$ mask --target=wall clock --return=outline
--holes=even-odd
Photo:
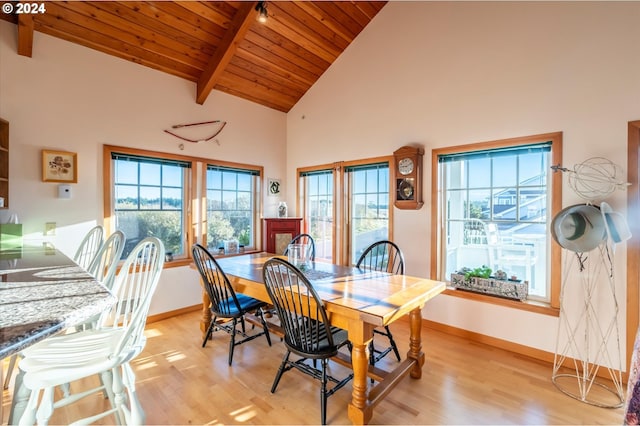
[[[421,147],[404,146],[394,152],[395,167],[394,178],[394,192],[395,196],[394,205],[400,209],[420,209],[423,205],[421,188],[422,184],[422,167],[424,151]]]

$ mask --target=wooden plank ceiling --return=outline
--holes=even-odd
[[[31,57],[34,51],[34,31],[41,32],[180,77],[197,83],[194,101],[203,104],[212,89],[228,93],[283,112],[288,112],[384,6],[387,1],[281,1],[265,2],[269,16],[265,23],[257,21],[256,2],[230,1],[94,1],[56,1],[44,3],[45,13],[16,14],[17,2],[13,2],[14,14],[0,14],[3,19],[17,24],[18,42],[16,49],[19,54]]]

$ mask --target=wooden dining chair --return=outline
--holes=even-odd
[[[157,286],[164,262],[164,244],[156,237],[148,237],[141,241],[128,256],[117,275],[112,290],[117,302],[102,314],[96,327],[79,332],[50,337],[22,351],[23,358],[18,365],[20,372],[17,376],[11,414],[9,421],[12,425],[18,418],[21,425],[31,425],[37,420],[38,424],[46,424],[56,408],[72,404],[97,392],[105,392],[110,400],[110,409],[85,417],[77,423],[92,423],[113,413],[118,424],[144,424],[145,414],[135,391],[135,375],[129,362],[141,353],[146,343],[144,330],[152,296]],[[95,375],[100,376],[100,386],[66,395],[54,402],[54,388]]]
[[[104,242],[104,229],[101,225],[97,225],[90,230],[84,237],[77,249],[72,259],[79,265],[85,269],[87,269],[94,260],[97,253]]]
[[[358,260],[356,266],[362,268],[378,271],[388,272],[392,274],[404,274],[404,257],[402,252],[398,246],[393,242],[388,240],[382,240],[374,243],[367,247]],[[370,364],[373,365],[384,357],[390,352],[393,351],[398,361],[401,360],[400,354],[391,332],[388,326],[384,326],[383,330],[379,328],[374,329],[374,334],[386,336],[389,341],[389,346],[382,350],[376,348],[373,338],[369,346],[370,354]]]
[[[306,233],[296,235],[288,244],[303,244],[307,245],[308,249],[307,249],[310,256],[309,259],[314,262],[315,258],[315,244],[314,240],[311,235]],[[283,255],[288,255],[288,247],[283,251]]]
[[[112,290],[116,276],[117,268],[124,249],[126,238],[122,231],[116,231],[108,237],[99,249],[90,265],[88,266],[87,270],[94,278],[102,283],[107,289]],[[78,329],[87,329],[95,326],[100,316],[99,315],[86,321],[82,324],[74,328]]]
[[[95,255],[93,260],[87,270],[90,274],[109,289],[112,287],[116,272],[117,265],[124,247],[124,234],[120,231],[115,231],[103,244]],[[8,389],[14,368],[19,355],[14,353],[10,358],[2,389]],[[89,328],[97,319],[97,317],[88,321],[83,325],[76,326],[76,329],[83,328]]]
[[[321,419],[322,425],[326,424],[326,407],[328,398],[353,378],[353,373],[340,380],[328,375],[327,368],[329,359],[337,354],[340,348],[349,344],[347,331],[330,325],[328,316],[322,301],[308,280],[300,270],[285,260],[277,258],[271,258],[263,266],[263,277],[266,288],[276,310],[284,333],[284,341],[287,351],[279,368],[270,391],[275,392],[284,372],[294,368],[320,381]],[[292,353],[300,357],[295,361],[290,359]],[[316,360],[321,361],[321,369],[316,368]],[[330,390],[327,386],[329,381],[334,384]],[[311,365],[305,361],[313,360]]]
[[[88,266],[87,271],[95,278],[111,291],[114,280],[116,276],[117,267],[123,252],[126,238],[123,232],[118,230],[109,236],[99,249],[90,265]]]
[[[204,348],[214,329],[222,330],[230,335],[228,365],[233,363],[234,347],[264,335],[270,347],[271,345],[270,334],[264,316],[263,309],[269,304],[241,293],[236,293],[226,275],[210,252],[203,246],[195,243],[192,248],[193,259],[201,276],[203,285],[210,299],[210,307],[213,318],[205,334],[202,346]],[[263,331],[249,335],[246,331],[245,316],[250,313],[255,313],[260,321]],[[242,336],[242,340],[236,340],[236,335]],[[237,327],[239,322],[241,326],[241,331]]]

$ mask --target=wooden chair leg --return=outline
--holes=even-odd
[[[266,321],[264,317],[264,313],[261,307],[260,309],[259,307],[258,312],[265,336],[267,340],[269,346],[271,346],[271,342],[270,335]]]
[[[291,352],[287,351],[280,366],[275,378],[273,384],[272,383],[271,393],[275,393],[277,387],[282,376],[284,372],[290,356]]]
[[[204,338],[203,340],[202,347],[204,348],[207,342],[211,337],[212,331],[215,324],[216,319],[214,318],[211,322],[208,328]]]
[[[328,395],[327,392],[327,369],[328,359],[321,359],[322,367],[321,390],[321,424],[326,426],[326,411]]]
[[[385,329],[387,333],[387,336],[389,339],[390,344],[395,354],[398,361],[401,361],[401,357],[397,346],[395,340],[394,342],[393,336],[389,328],[389,326],[385,326]]]
[[[228,365],[232,366],[233,354],[234,354],[235,342],[236,333],[235,332],[237,324],[237,319],[233,317],[232,325],[230,341]],[[241,318],[242,324],[243,325],[245,324],[244,323]]]
[[[374,343],[373,339],[372,339],[369,345],[369,364],[372,366],[376,365],[375,364],[375,350]],[[374,379],[372,377],[370,380],[370,383],[374,383]]]

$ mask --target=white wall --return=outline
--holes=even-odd
[[[28,239],[41,241],[46,222],[57,222],[57,236],[50,239],[70,256],[89,227],[103,223],[102,158],[102,144],[116,145],[246,163],[264,165],[265,177],[283,178],[285,167],[286,114],[214,90],[203,106],[195,103],[195,84],[175,77],[40,33],[35,33],[32,59],[17,55],[16,26],[0,20],[0,117],[10,121],[10,210],[0,212],[0,222],[6,221],[9,214],[17,213]],[[165,269],[151,308],[151,315],[201,303],[201,296],[197,272],[188,267]],[[41,149],[78,152],[78,183],[72,185],[72,200],[57,199],[57,184],[41,182]],[[183,152],[178,147],[181,141],[162,131],[175,124],[214,120],[227,120],[227,125],[217,138],[220,146],[211,141],[197,144],[186,142]],[[277,201],[265,198],[265,213],[274,217]]]
[[[626,166],[627,121],[640,119],[640,76],[640,57],[635,53],[640,35],[640,2],[389,2],[378,15],[287,116],[287,180],[294,180],[296,167],[391,154],[396,149],[412,142],[425,146],[424,207],[417,211],[394,210],[394,237],[406,253],[408,274],[429,277],[430,221],[431,150],[435,148],[560,131],[564,137],[564,167],[570,167],[590,157],[603,156],[622,166]],[[554,349],[558,318],[442,295],[426,305],[425,318],[553,353]],[[619,316],[621,338],[624,345],[625,247],[618,246],[615,259],[616,293],[621,310]],[[617,210],[625,213],[625,195],[621,190],[606,200]],[[584,202],[570,190],[564,177],[563,206]],[[295,200],[291,185],[287,190],[288,200]]]

